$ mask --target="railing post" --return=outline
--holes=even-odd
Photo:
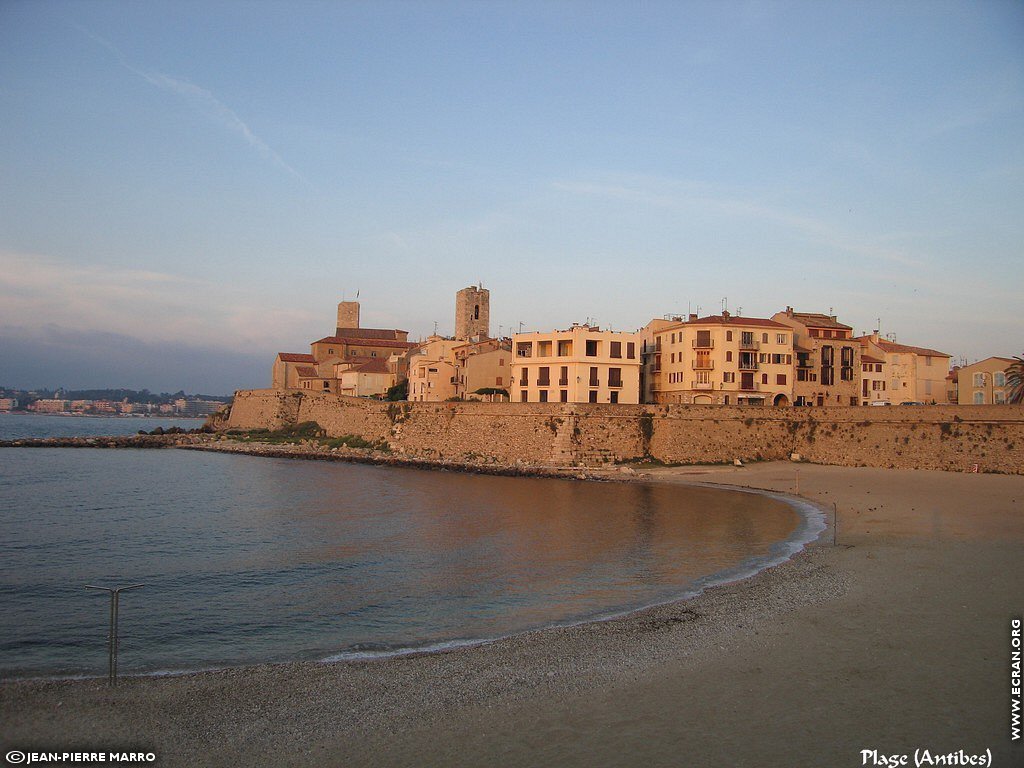
[[[119,640],[118,635],[119,609],[119,598],[120,592],[143,587],[143,583],[129,586],[114,588],[85,585],[85,588],[107,591],[110,593],[110,623],[108,641],[108,685],[117,686],[117,660]]]

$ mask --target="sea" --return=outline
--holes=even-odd
[[[507,477],[170,449],[0,448],[0,678],[100,676],[106,674],[110,595],[86,586],[114,587],[143,584],[119,597],[119,673],[162,674],[262,663],[352,659],[420,652],[487,641],[532,629],[604,619],[697,593],[709,585],[741,578],[790,557],[824,528],[820,514],[785,499],[748,492],[644,483],[594,483],[564,479]],[[0,438],[130,434],[141,428],[198,425],[195,421],[0,415]]]

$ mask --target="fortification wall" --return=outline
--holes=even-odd
[[[314,392],[253,390],[238,392],[226,427],[248,429],[263,427],[272,429],[303,421],[316,421],[332,436],[357,435],[368,440],[386,440],[395,452],[423,458],[515,464],[591,466],[646,457],[673,464],[787,459],[794,452],[813,462],[832,465],[916,468],[963,471],[978,463],[980,470],[1024,474],[1024,406],[958,406],[795,408],[728,406],[477,403],[387,403]]]

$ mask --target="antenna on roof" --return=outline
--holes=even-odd
[[[736,316],[738,317],[742,316],[742,307],[737,307],[736,310]]]
[[[721,301],[722,305],[722,309],[723,313],[728,311],[728,299],[727,297],[723,297]]]
[[[437,335],[438,326],[438,322],[436,321],[434,321],[434,335]]]
[[[355,298],[358,299],[360,294],[360,292],[357,288],[357,292]]]

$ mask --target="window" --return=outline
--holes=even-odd
[[[993,380],[994,386],[999,387],[1005,386],[1006,382],[1006,376],[1004,371],[998,371],[993,373]]]
[[[568,382],[568,366],[560,366],[559,382],[558,382],[560,386],[567,386]]]
[[[726,362],[732,362],[733,358],[733,355],[732,351],[727,351],[726,354]]]
[[[821,383],[826,386],[830,386],[834,384],[834,348],[829,345],[821,346],[821,365],[820,369]]]
[[[759,362],[763,364],[769,362],[769,355],[766,353],[760,353],[759,356]]]
[[[520,385],[527,386],[529,382],[529,368],[522,368],[521,370]]]
[[[533,346],[532,342],[517,342],[516,347],[516,355],[519,357],[532,357],[532,352]]]
[[[763,333],[762,336],[762,343],[766,344],[769,343],[769,334],[767,333]]]
[[[854,378],[854,352],[853,347],[845,346],[841,348],[841,380],[846,381],[852,381]]]
[[[735,372],[724,372],[723,375],[723,383],[735,383]]]
[[[973,398],[973,404],[984,404],[984,393],[979,391],[974,393]]]
[[[787,335],[783,333],[778,333],[780,334],[776,334],[776,343],[784,346],[787,342]]]
[[[753,332],[741,332],[741,341],[740,339],[741,346],[745,346],[749,347],[754,344],[754,336]]]
[[[703,348],[708,348],[712,347],[710,332],[710,330],[697,330],[697,337],[694,343],[694,347]],[[726,333],[731,335],[731,331]]]
[[[610,394],[610,402],[614,404],[614,403],[618,403],[618,399],[619,393],[618,391],[612,391]]]
[[[495,383],[496,387],[502,387],[503,385],[503,378],[499,376],[500,377],[496,377],[496,379]]]
[[[538,369],[538,376],[537,385],[543,387],[550,386],[549,372],[550,370],[548,366],[543,366]],[[542,393],[544,396],[546,398],[546,393]],[[545,403],[547,399],[541,401]]]
[[[568,396],[567,390],[561,390],[560,393],[560,402],[564,402],[563,403],[567,402],[567,394]]]
[[[539,394],[539,401],[543,403],[548,402],[548,390],[541,390]]]
[[[733,339],[733,332],[730,330],[726,332],[726,341],[730,341],[730,343]]]
[[[675,344],[676,340],[676,334],[674,333],[672,333],[670,338],[670,342],[673,344]]]
[[[1005,393],[1001,391],[994,392],[994,404],[1005,404],[1006,400],[1005,397]]]
[[[598,375],[599,367],[590,367],[589,386],[594,387],[599,386]]]
[[[474,305],[474,320],[479,320],[480,316],[480,311],[478,303],[477,305]]]
[[[330,385],[328,381],[324,381],[323,384],[323,388],[324,390],[328,390],[330,389]]]
[[[767,373],[763,373],[761,383],[767,385],[769,382],[769,376]]]
[[[925,366],[930,367],[932,364],[932,359],[929,355],[924,358],[925,362]]]
[[[610,358],[621,358],[622,356],[621,349],[622,343],[618,341],[611,341],[610,344]]]
[[[572,352],[572,340],[559,340],[557,343],[557,353],[559,357],[571,356]]]
[[[985,373],[975,373],[973,376],[973,387],[981,387],[985,386]]]
[[[595,357],[593,356],[598,356],[599,341],[595,340],[586,340],[586,356]]]
[[[608,383],[609,387],[622,387],[621,368],[609,368],[609,381]]]
[[[527,390],[521,390],[520,396],[521,402],[528,402],[528,395]]]
[[[627,342],[627,359],[635,359],[636,356],[635,351],[635,342]]]
[[[598,403],[598,392],[595,390],[590,390],[588,401],[591,403]]]
[[[787,385],[787,374],[776,374],[776,385]]]
[[[670,357],[670,361],[673,365],[676,361],[676,357],[675,353],[671,353]]]

